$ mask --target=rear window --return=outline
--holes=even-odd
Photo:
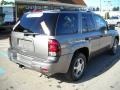
[[[36,33],[50,35],[54,35],[55,33],[56,22],[57,20],[58,14],[56,13],[46,13],[42,14],[38,13],[35,14],[34,12],[33,14],[31,13],[29,14],[24,14],[20,20],[20,22],[17,26],[14,31],[19,32],[25,32]]]
[[[78,32],[78,14],[76,13],[60,13],[57,24],[56,33],[56,35],[61,35],[74,34]]]

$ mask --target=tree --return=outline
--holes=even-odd
[[[93,11],[95,11],[95,8],[93,8]]]
[[[115,11],[119,11],[120,9],[119,7],[113,7],[113,9],[111,10]]]
[[[1,5],[3,5],[7,2],[3,0],[2,0],[1,3]]]
[[[98,6],[96,9],[96,11],[99,11],[100,10]]]
[[[13,4],[15,3],[13,2],[8,2],[4,0],[2,0],[1,3],[1,5]]]

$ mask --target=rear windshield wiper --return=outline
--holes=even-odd
[[[24,36],[34,36],[35,37],[37,35],[41,35],[38,33],[24,33]]]

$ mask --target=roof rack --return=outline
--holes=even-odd
[[[78,8],[86,8],[86,5],[78,5],[74,4],[62,3],[49,1],[45,1],[33,0],[15,0],[15,3],[18,4],[29,4],[40,5],[43,4],[41,5],[46,5],[50,6],[48,5],[56,6],[65,7]]]
[[[62,8],[64,9],[60,9],[60,11],[86,11],[86,9],[84,8]]]

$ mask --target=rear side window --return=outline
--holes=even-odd
[[[59,16],[56,30],[56,35],[63,35],[70,34],[74,34],[78,32],[78,14],[76,13],[60,13]]]
[[[20,32],[24,32],[25,30],[25,32],[36,33],[50,35],[54,35],[56,24],[57,19],[58,15],[57,13],[44,13],[43,15],[39,16],[38,17],[36,13],[36,16],[34,13],[32,17],[32,13],[31,15],[27,14],[23,15],[21,19],[19,24],[18,25],[15,29],[14,31]]]
[[[85,32],[90,32],[95,30],[95,26],[94,21],[92,17],[92,14],[83,13],[82,16],[82,30],[83,34]]]
[[[106,27],[106,25],[107,25],[105,20],[101,17],[97,15],[94,15],[94,17],[96,24],[96,29],[99,30],[102,28],[100,27]]]

